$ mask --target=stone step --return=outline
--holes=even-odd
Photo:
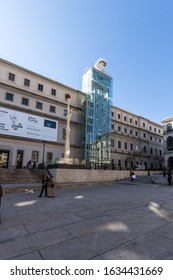
[[[0,171],[0,184],[11,184],[15,183],[19,184],[28,183],[37,183],[41,182],[42,178],[44,173],[42,169],[33,170],[27,169],[7,169],[1,168]]]

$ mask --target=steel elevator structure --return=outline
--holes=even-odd
[[[86,93],[86,98],[83,105],[83,139],[84,157],[86,161],[87,166],[96,167],[105,167],[111,163],[111,139],[110,134],[112,122],[111,119],[112,93],[112,83],[113,79],[104,69],[107,63],[106,63],[105,59],[102,58],[97,61],[93,67],[86,69],[83,76],[82,87],[82,91]]]

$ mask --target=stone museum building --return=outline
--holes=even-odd
[[[162,119],[163,127],[163,140],[164,158],[164,167],[167,169],[173,169],[173,117],[170,117],[163,120]]]
[[[161,125],[150,120],[145,117],[139,116],[120,108],[113,104],[113,78],[105,71],[106,63],[105,59],[99,59],[94,66],[87,68],[84,72],[82,84],[82,91],[75,89],[5,60],[0,59],[0,167],[7,168],[24,168],[29,160],[38,164],[51,164],[60,163],[64,157],[64,149],[66,136],[67,94],[70,94],[70,107],[73,109],[70,124],[70,157],[74,164],[82,164],[90,168],[112,168],[127,169],[136,167],[150,169],[159,169],[163,167],[163,130]]]

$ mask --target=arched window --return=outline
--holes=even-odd
[[[167,125],[167,131],[172,131],[172,125],[173,124],[169,123]]]
[[[169,136],[166,141],[167,146],[167,150],[173,150],[173,137],[171,136]]]

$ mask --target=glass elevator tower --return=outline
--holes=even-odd
[[[111,116],[112,94],[112,78],[104,69],[107,63],[104,59],[99,59],[92,68],[86,68],[83,78],[82,87],[82,91],[86,93],[86,98],[84,106],[84,128],[83,139],[84,155],[87,165],[97,167],[103,166],[105,167],[110,164],[111,160],[111,141],[110,137],[111,125]]]

